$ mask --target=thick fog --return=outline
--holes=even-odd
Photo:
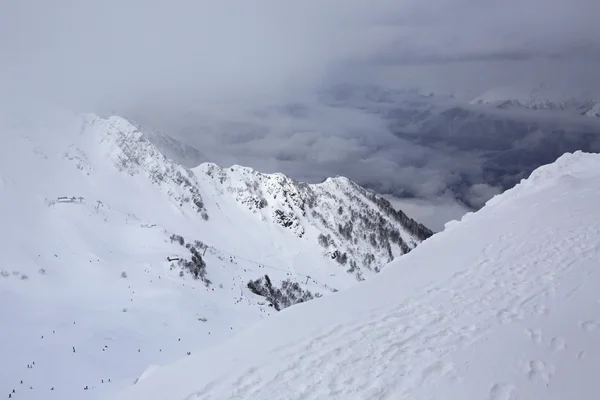
[[[511,0],[505,1],[437,0],[432,2],[379,0],[228,1],[188,0],[102,0],[6,0],[0,6],[0,45],[3,97],[37,96],[74,105],[121,107],[139,102],[185,104],[192,101],[211,102],[215,99],[252,99],[263,96],[289,96],[298,92],[311,93],[331,79],[379,79],[384,69],[388,83],[398,86],[430,86],[455,84],[454,90],[465,90],[472,86],[495,84],[499,81],[529,81],[543,74],[563,84],[587,86],[598,83],[596,66],[600,57],[600,4],[595,0]]]

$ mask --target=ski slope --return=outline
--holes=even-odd
[[[482,399],[496,400],[539,399],[598,399],[597,373],[600,363],[600,155],[578,153],[561,156],[555,163],[540,168],[516,187],[490,200],[483,209],[448,225],[447,229],[425,241],[414,251],[390,264],[382,273],[360,285],[335,294],[288,309],[221,344],[150,372],[143,379],[114,398],[119,400],[268,399]]]
[[[265,175],[237,165],[226,169],[207,163],[190,170],[164,157],[142,132],[123,118],[56,114],[42,118],[16,115],[0,119],[0,219],[2,226],[0,237],[0,398],[53,400],[104,399],[128,387],[145,372],[219,343],[276,312],[266,299],[249,291],[246,283],[268,275],[275,286],[288,279],[314,294],[327,295],[354,285],[385,267],[390,256],[399,257],[421,242],[420,236],[428,230],[397,212],[386,212],[386,203],[344,178],[333,178],[315,186],[298,183],[280,174]],[[169,238],[174,234],[183,236],[186,245],[194,243],[206,264],[207,282],[196,278],[167,257],[191,258],[190,250]],[[356,220],[350,238],[344,238],[337,230],[354,216]],[[383,233],[372,246],[365,228],[369,223]],[[349,255],[345,266],[331,257],[335,251]],[[330,236],[327,248],[319,244],[318,235]],[[396,232],[399,236],[387,243],[385,232]],[[368,263],[360,262],[369,254]],[[358,265],[350,272],[352,262]]]

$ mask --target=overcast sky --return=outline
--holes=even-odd
[[[330,109],[315,101],[317,92],[335,83],[376,84],[386,88],[411,88],[472,98],[489,88],[508,85],[533,86],[543,82],[577,93],[583,89],[600,94],[600,1],[594,0],[237,0],[1,0],[0,5],[0,106],[28,108],[36,104],[69,107],[79,111],[134,115],[145,122],[155,122],[170,135],[189,140],[213,161],[225,164],[244,163],[261,170],[280,171],[315,181],[332,174],[343,174],[384,191],[404,187],[424,196],[443,192],[444,186],[456,186],[463,176],[481,174],[477,155],[442,153],[392,136],[382,118],[352,109]],[[486,185],[470,188],[479,202],[499,190]],[[310,104],[305,108],[289,109],[289,104]]]
[[[33,94],[86,104],[147,101],[152,97],[185,102],[191,98],[206,101],[215,98],[278,96],[297,91],[308,91],[340,76],[346,79],[374,79],[382,76],[395,85],[442,85],[448,88],[465,89],[470,83],[463,74],[470,72],[473,85],[494,84],[498,82],[530,80],[541,74],[567,84],[598,84],[597,68],[600,57],[600,3],[596,0],[304,0],[300,1],[262,0],[209,1],[205,0],[3,0],[0,5],[0,68],[3,86],[19,90],[21,95]]]

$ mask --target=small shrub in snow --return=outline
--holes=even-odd
[[[121,274],[121,278],[127,278],[127,274],[124,270]]]
[[[324,247],[327,248],[329,245],[329,237],[322,234],[319,234],[318,239],[319,244]]]
[[[12,275],[15,276],[19,276],[20,274],[20,272],[18,271],[12,271]]]
[[[1,272],[0,270],[0,275],[4,277],[8,277],[10,275],[8,271],[4,270],[2,270]]]
[[[46,274],[46,270],[44,268],[40,268],[42,269],[39,269],[39,273],[42,275],[45,275]]]
[[[204,205],[203,200],[199,197],[195,197],[193,200],[193,202],[196,206],[198,210],[198,212],[202,212],[202,213],[207,215],[205,211],[203,211],[204,207]]]
[[[351,260],[350,263],[350,268],[346,271],[349,273],[353,273],[357,270],[358,266],[354,260]]]
[[[128,308],[124,308],[123,307],[122,312],[127,312],[128,310]]]
[[[185,243],[184,238],[180,235],[172,234],[170,237],[171,242],[178,242],[182,247]]]
[[[347,263],[348,259],[347,252],[341,253],[337,250],[335,250],[332,256],[332,258],[342,265],[344,265]]]
[[[347,240],[350,240],[352,237],[353,228],[353,224],[351,221],[347,221],[343,227],[341,224],[338,224],[338,231],[342,237],[343,237]]]
[[[24,274],[21,274],[20,279],[22,280],[26,280],[28,279],[28,275]]]
[[[339,262],[340,264],[345,265],[347,262],[347,254],[345,251],[339,258]]]

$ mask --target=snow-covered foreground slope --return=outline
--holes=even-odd
[[[328,398],[351,399],[594,399],[598,397],[597,373],[600,361],[600,155],[577,153],[564,155],[554,163],[537,169],[528,180],[489,201],[483,209],[452,224],[367,282],[334,295],[294,307],[264,321],[227,342],[154,371],[120,395],[117,399],[319,399]]]
[[[391,260],[411,250],[432,232],[345,178],[334,178],[318,185],[304,185],[280,175],[265,175],[239,166],[223,169],[211,163],[189,170],[165,158],[133,125],[120,118],[80,117],[57,115],[37,123],[28,118],[0,119],[0,233],[0,396],[22,399],[102,399],[131,385],[143,372],[218,343],[275,312],[269,301],[279,308],[319,295],[325,296],[375,274]],[[283,294],[267,299],[251,292],[246,283],[266,276]],[[185,265],[168,261],[168,257],[181,257]]]

